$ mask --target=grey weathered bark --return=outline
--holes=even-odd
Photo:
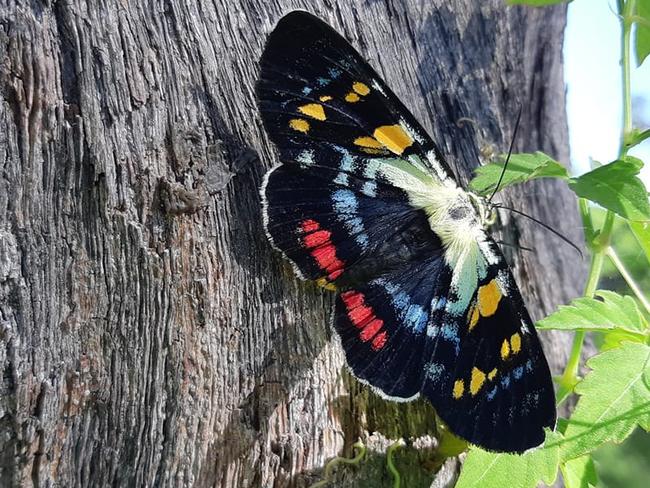
[[[380,447],[400,437],[416,439],[420,447],[398,450],[396,461],[407,486],[428,486],[439,463],[430,436],[436,433],[432,410],[424,401],[403,405],[384,402],[342,372],[343,354],[331,340],[328,324],[332,295],[296,279],[262,234],[258,189],[263,173],[275,160],[256,111],[252,88],[264,39],[280,15],[305,2],[239,0],[141,2],[29,1],[0,0],[0,359],[0,485],[304,486],[320,478],[327,459],[348,453],[359,435],[375,449],[360,467],[342,469],[337,484],[385,486],[389,481]],[[508,8],[500,1],[329,1],[307,6],[347,35],[429,129],[466,183],[483,146],[506,150],[518,106],[523,105],[523,121],[517,144],[519,150],[541,149],[566,162],[568,155],[561,52],[565,10],[562,6],[542,9]],[[536,254],[508,250],[523,294],[535,319],[577,294],[584,270],[570,249],[528,222],[508,219],[505,239],[536,247]],[[580,239],[574,200],[560,183],[544,182],[507,192],[507,201]],[[554,367],[562,363],[566,347],[549,334],[543,334]],[[451,462],[435,482],[441,487],[452,482],[457,468]],[[463,116],[476,122],[456,125]]]

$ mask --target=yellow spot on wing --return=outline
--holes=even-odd
[[[308,132],[310,127],[309,123],[305,120],[301,119],[291,119],[289,122],[289,126],[294,130],[306,133]]]
[[[298,107],[298,110],[302,113],[311,117],[315,119],[323,121],[327,119],[324,111],[323,106],[317,103],[311,103],[304,105]]]
[[[383,126],[376,128],[373,134],[375,139],[385,146],[387,149],[396,154],[401,155],[406,148],[413,144],[413,140],[399,124]]]
[[[326,95],[324,95],[318,98],[322,102],[326,102],[332,100],[332,96]]]
[[[487,284],[479,288],[478,295],[478,307],[479,305],[481,316],[488,317],[495,313],[498,307],[499,302],[502,296],[497,282],[493,279]]]
[[[511,349],[513,353],[517,353],[520,351],[521,347],[521,336],[518,334],[520,333],[516,333],[511,336],[510,343]]]
[[[345,101],[349,102],[350,103],[358,102],[360,99],[359,95],[353,92],[349,92],[345,97]]]
[[[470,331],[475,327],[478,321],[480,316],[478,307],[477,306],[473,306],[470,314],[469,331]]]
[[[485,381],[486,377],[485,373],[479,369],[475,367],[473,367],[471,374],[470,389],[470,393],[475,396],[481,388]]]
[[[370,92],[370,88],[365,84],[361,82],[355,82],[352,87],[354,91],[360,95],[365,96]]]
[[[504,340],[502,344],[500,354],[501,352],[501,357],[503,360],[507,359],[510,353],[510,347],[507,339],[504,339]]]
[[[329,282],[324,278],[318,278],[320,279],[316,280],[317,285],[318,285],[328,290],[335,291],[337,290],[336,286]]]
[[[454,399],[458,399],[463,395],[464,389],[464,381],[461,379],[455,381],[453,389],[453,397]]]
[[[367,137],[361,137],[357,138],[354,140],[354,144],[362,147],[369,148],[373,148],[375,149],[382,148],[382,144],[374,138],[365,136]]]
[[[490,381],[494,379],[497,373],[497,368],[494,368],[489,372],[487,376]]]

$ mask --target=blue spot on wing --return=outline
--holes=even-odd
[[[405,323],[415,331],[419,333],[423,331],[428,321],[428,315],[420,305],[412,304],[408,308],[405,317]]]
[[[515,379],[520,380],[523,375],[523,370],[524,370],[523,366],[519,366],[513,370],[513,374],[515,378]]]
[[[533,371],[533,364],[531,359],[528,359],[525,365],[526,370],[528,373],[532,373]]]
[[[445,296],[438,296],[434,297],[431,303],[431,310],[434,311],[440,310],[444,308],[447,302],[447,300]]]
[[[333,79],[337,79],[342,73],[342,71],[336,68],[330,68],[332,67],[328,68],[328,72],[331,78]]]
[[[356,195],[350,190],[346,189],[342,189],[334,192],[332,196],[334,203],[335,210],[340,214],[340,218],[348,230],[354,237],[358,244],[363,248],[367,247],[368,243],[368,236],[366,235],[362,219],[357,215],[358,209],[358,201]]]
[[[458,333],[459,329],[457,324],[449,323],[444,323],[441,330],[441,336],[445,339],[455,344],[455,350],[457,356],[460,352],[460,339]]]
[[[438,381],[442,376],[445,372],[445,368],[442,364],[436,363],[430,363],[425,366],[426,376],[433,381]]]
[[[402,309],[406,309],[410,302],[410,298],[406,292],[402,291],[397,292],[391,292],[393,299],[393,303],[397,308]]]
[[[445,323],[442,328],[442,336],[446,339],[451,341],[459,339],[458,338],[458,325],[454,324]]]

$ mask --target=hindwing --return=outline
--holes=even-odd
[[[496,244],[486,235],[488,259],[482,252],[478,258],[481,262],[469,304],[461,309],[448,305],[430,330],[430,340],[424,356],[424,379],[421,390],[422,394],[430,399],[441,417],[457,435],[490,450],[520,452],[543,443],[545,428],[554,428],[556,417],[554,391],[549,368],[536,332],[508,267]],[[453,299],[448,299],[447,304],[453,303]]]

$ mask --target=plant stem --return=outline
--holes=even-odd
[[[607,248],[606,253],[619,272],[644,308],[650,314],[650,302],[646,299],[637,283],[625,267],[625,266],[618,256],[614,249],[611,246]]]
[[[618,11],[621,17],[621,63],[623,118],[623,125],[620,138],[619,159],[626,155],[628,148],[628,139],[632,132],[632,115],[630,75],[631,69],[630,43],[631,37],[631,16],[634,12],[636,0],[618,0]],[[584,292],[584,296],[593,298],[601,275],[604,258],[610,248],[611,235],[615,217],[614,213],[608,210],[600,233],[596,237],[590,210],[586,201],[579,201],[579,207],[586,232],[587,242],[593,252],[587,281]],[[557,399],[558,405],[568,397],[579,380],[578,371],[585,335],[585,331],[577,331],[574,336],[570,356],[565,369],[559,380]]]
[[[629,0],[625,1],[619,0],[619,14],[621,14],[622,29],[621,38],[621,63],[623,114],[623,126],[621,132],[621,136],[619,152],[619,158],[626,155],[628,148],[628,140],[632,131],[632,113],[631,90],[631,57],[630,52],[631,38],[632,16],[635,11],[636,0]]]
[[[557,402],[559,406],[569,395],[579,380],[578,373],[582,348],[585,336],[585,331],[576,331],[574,335],[571,351],[565,370],[559,380],[559,385],[557,397]],[[604,253],[602,249],[597,249],[592,255],[589,273],[584,293],[584,296],[593,297],[596,290],[601,273],[604,260]],[[604,229],[607,222],[605,222]]]

